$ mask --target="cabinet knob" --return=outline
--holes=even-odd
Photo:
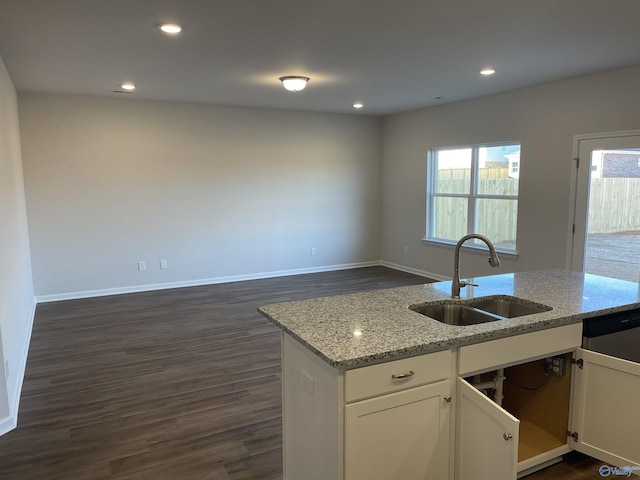
[[[503,437],[505,441],[508,441],[512,439],[512,434],[508,433],[503,433]]]
[[[452,401],[452,397],[450,395],[446,395],[445,397],[444,395],[444,400],[446,403],[450,403]]]
[[[403,379],[408,378],[414,375],[415,373],[414,371],[410,371],[408,372],[407,372],[399,374],[392,374],[392,378],[395,379]]]

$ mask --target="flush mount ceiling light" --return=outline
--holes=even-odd
[[[166,24],[161,24],[159,28],[164,32],[168,34],[175,34],[173,35],[180,33],[182,30],[182,26],[181,26],[177,24],[172,24],[168,23]]]
[[[492,75],[496,73],[496,71],[494,68],[488,67],[480,70],[479,73],[484,76],[488,76]]]
[[[297,92],[303,90],[306,86],[309,79],[308,77],[300,76],[284,76],[279,78],[282,83],[284,88],[289,91],[293,92]]]
[[[129,91],[133,91],[136,88],[134,84],[131,82],[126,82],[120,85],[123,90]]]

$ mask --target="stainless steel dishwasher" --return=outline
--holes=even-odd
[[[640,309],[618,312],[583,320],[583,341],[582,345],[585,349],[636,362],[640,362]]]

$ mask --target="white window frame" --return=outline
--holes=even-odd
[[[457,240],[435,237],[433,233],[435,229],[435,217],[433,211],[434,197],[462,198],[468,199],[467,206],[467,234],[475,233],[476,221],[476,202],[480,199],[496,199],[501,200],[505,199],[519,201],[519,195],[504,195],[482,194],[478,193],[479,185],[478,181],[479,159],[479,148],[494,147],[505,147],[513,145],[521,145],[521,141],[509,141],[507,142],[487,143],[433,148],[429,149],[427,160],[426,211],[427,215],[426,222],[426,235],[422,242],[443,245],[455,245]],[[435,183],[437,176],[434,172],[436,168],[435,156],[436,152],[448,150],[461,150],[464,149],[472,149],[472,155],[470,181],[470,190],[468,194],[440,193],[434,193],[436,189]],[[516,257],[518,256],[516,235],[516,246],[512,249],[496,245],[496,250],[504,255]],[[483,245],[476,246],[470,241],[464,244],[465,249],[476,249],[483,250],[487,248]],[[517,220],[516,222],[516,233],[517,231]]]

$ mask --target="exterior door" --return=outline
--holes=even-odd
[[[456,450],[455,468],[457,480],[497,479],[504,480],[515,480],[517,473],[517,460],[519,436],[519,420],[484,395],[463,379],[458,377],[457,386]]]
[[[632,281],[638,281],[640,274],[640,240],[640,131],[631,131],[579,136],[574,141],[575,170],[574,203],[571,226],[570,269]]]

